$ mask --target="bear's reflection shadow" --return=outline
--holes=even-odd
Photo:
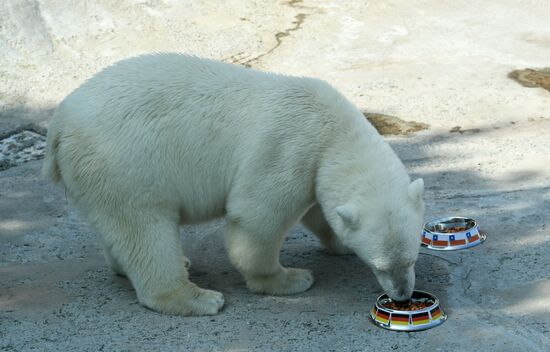
[[[303,293],[289,296],[268,296],[253,294],[247,289],[243,278],[229,262],[223,246],[223,223],[219,223],[211,228],[197,227],[195,235],[202,231],[200,238],[189,238],[184,239],[192,265],[190,271],[190,280],[205,288],[218,290],[225,294],[226,304],[225,309],[237,309],[245,307],[252,310],[261,309],[288,314],[304,312],[312,312],[328,314],[368,314],[377,297],[383,292],[371,270],[364,262],[355,255],[331,256],[322,247],[314,235],[299,224],[289,231],[281,250],[280,259],[283,266],[309,269],[313,271],[315,281],[311,289]],[[450,284],[449,269],[450,263],[431,253],[420,254],[416,266],[416,289],[427,291],[436,295],[444,303],[446,299],[446,289]],[[193,237],[193,231],[189,231]]]

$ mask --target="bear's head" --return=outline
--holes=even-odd
[[[424,191],[424,184],[422,179],[418,179],[399,190],[394,189],[380,195],[358,196],[335,209],[340,221],[337,231],[338,237],[344,245],[352,250],[364,261],[370,266],[381,286],[390,297],[398,302],[410,299],[415,283],[415,264],[418,256],[420,244],[420,235],[423,223],[424,211],[423,195]]]

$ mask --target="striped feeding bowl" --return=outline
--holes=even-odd
[[[439,305],[439,300],[434,296],[426,292],[420,291],[414,291],[411,298],[411,302],[423,302],[427,304],[427,307],[417,310],[397,310],[386,307],[393,301],[385,294],[381,295],[377,300],[370,314],[371,320],[375,325],[386,329],[400,331],[416,331],[428,329],[440,325],[447,319],[447,315],[442,311]]]
[[[422,232],[421,240],[421,244],[429,249],[438,250],[455,250],[467,248],[475,246],[485,241],[486,235],[480,233],[477,223],[472,219],[464,217],[449,217],[432,220],[426,223]]]

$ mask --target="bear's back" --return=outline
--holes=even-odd
[[[318,89],[331,90],[324,82],[308,78],[301,78],[262,72],[230,64],[174,53],[145,55],[123,60],[108,67],[93,76],[68,96],[61,104],[62,108],[78,107],[73,113],[83,119],[99,119],[107,114],[108,118],[104,123],[123,117],[127,119],[136,118],[151,118],[177,112],[180,117],[188,113],[207,117],[209,112],[217,112],[225,115],[234,112],[254,115],[254,119],[259,119],[264,112],[273,115],[280,111],[273,108],[281,104],[291,105],[294,110],[303,106],[311,112]]]
[[[218,145],[228,147],[236,141],[240,141],[241,148],[248,149],[270,141],[277,144],[298,139],[310,144],[324,137],[322,129],[338,129],[334,125],[342,124],[357,111],[349,111],[351,104],[333,88],[324,82],[316,79],[287,76],[259,71],[238,66],[180,54],[167,53],[141,56],[121,61],[96,74],[66,98],[60,107],[62,117],[77,128],[91,132],[90,138],[97,135],[115,140],[119,134],[131,135],[135,138],[150,135],[158,139],[169,133],[179,133],[179,137],[195,144],[216,141]]]

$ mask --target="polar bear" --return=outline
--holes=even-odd
[[[115,271],[129,277],[141,304],[162,313],[186,315],[213,315],[220,311],[225,302],[222,293],[199,288],[189,280],[186,260],[180,242],[179,225],[200,222],[224,216],[227,222],[224,240],[230,260],[243,276],[249,289],[254,292],[275,295],[295,294],[307,290],[314,283],[310,270],[283,267],[279,261],[279,252],[286,233],[292,225],[301,220],[333,254],[355,253],[372,269],[383,289],[395,300],[409,299],[414,286],[414,266],[419,250],[419,237],[424,213],[422,180],[411,181],[401,161],[357,108],[327,83],[317,79],[279,75],[175,53],[165,53],[140,56],[122,61],[98,73],[64,99],[56,111],[49,128],[43,173],[54,181],[61,181],[67,193],[102,239],[106,260]]]

